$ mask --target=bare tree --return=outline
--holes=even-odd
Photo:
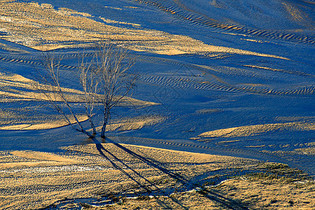
[[[78,64],[77,68],[80,72],[80,76],[78,80],[82,87],[83,93],[78,99],[85,110],[84,113],[89,122],[89,129],[84,128],[78,117],[78,113],[76,112],[73,104],[67,93],[66,89],[61,86],[60,81],[60,64],[62,57],[49,53],[44,54],[43,59],[43,64],[46,74],[41,74],[40,79],[44,84],[38,84],[36,89],[41,91],[45,95],[46,99],[64,118],[71,125],[70,117],[65,113],[70,113],[71,118],[74,119],[75,124],[79,127],[76,129],[90,137],[94,137],[98,132],[97,126],[93,120],[97,112],[94,110],[102,108],[102,120],[100,136],[105,139],[106,128],[109,122],[111,114],[111,110],[130,94],[135,85],[136,75],[128,72],[134,64],[134,59],[130,58],[127,50],[116,47],[111,42],[102,42],[95,45],[95,51],[91,54],[85,53],[79,54]],[[91,128],[92,133],[88,132]]]

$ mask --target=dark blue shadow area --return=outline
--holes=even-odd
[[[79,132],[75,132],[71,129],[67,127],[62,128],[54,129],[50,130],[34,131],[0,131],[0,150],[32,150],[50,152],[61,152],[60,147],[74,145],[83,143],[87,138]]]

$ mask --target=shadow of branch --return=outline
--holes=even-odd
[[[158,192],[160,194],[167,195],[167,193],[165,192],[145,177],[125,163],[115,155],[103,146],[95,137],[91,137],[91,138],[95,144],[97,149],[102,157],[103,157],[110,162],[113,166],[115,168],[122,172],[125,175],[133,181],[141,188],[145,190],[148,194],[150,194],[154,192]],[[171,209],[171,206],[169,206],[164,202],[161,200],[156,196],[155,195],[155,199],[157,199],[158,204],[160,204],[163,208],[170,209]],[[175,199],[171,200],[176,203],[184,209],[188,209],[185,207]],[[139,182],[136,177],[137,177],[143,180],[149,184],[149,185],[142,184],[140,180]],[[125,170],[124,171],[124,167],[128,169],[133,172],[134,176],[133,176]],[[116,161],[123,165],[124,166],[122,167],[115,163],[110,157],[111,157]],[[115,142],[114,145],[116,145],[117,146]],[[105,139],[108,140],[110,139]]]
[[[105,148],[103,146],[96,138],[93,140],[97,148],[101,155],[112,163],[114,167],[121,171],[123,173],[138,184],[142,188],[149,192],[158,192],[164,195],[168,195],[164,191],[157,186],[118,158],[112,153]],[[106,138],[106,141],[112,144],[121,149],[130,155],[134,157],[148,165],[158,170],[172,178],[183,185],[185,190],[190,190],[197,185],[179,174],[173,172],[162,166],[162,163],[153,159],[149,159],[134,152],[120,144],[112,140],[113,139]],[[246,206],[239,202],[232,199],[226,197],[212,190],[208,190],[196,191],[201,195],[210,200],[215,202],[225,208],[230,209],[248,209]],[[109,157],[104,154],[105,152],[117,161],[133,172],[134,174],[148,183],[149,183],[149,186],[144,185],[137,181],[136,178],[127,173],[124,169],[113,162]],[[183,206],[179,201],[169,196],[172,200],[174,202],[181,206],[184,210],[189,208]],[[158,203],[163,203],[160,199]],[[156,197],[157,201],[159,199]]]

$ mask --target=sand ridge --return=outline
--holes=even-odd
[[[251,0],[234,1],[226,0],[183,0],[81,1],[34,1],[2,0],[0,7],[0,151],[0,209],[35,209],[42,208],[63,209],[230,209],[314,209],[314,179],[303,172],[289,167],[296,167],[314,175],[313,157],[315,153],[314,132],[314,58],[314,18],[312,10],[314,4],[308,1],[274,0],[269,1]],[[63,58],[60,65],[62,83],[66,98],[73,106],[84,126],[88,125],[82,104],[84,97],[79,83],[74,80],[79,77],[76,61],[84,50],[86,57],[93,57],[95,48],[91,47],[97,41],[111,39],[115,45],[129,50],[130,56],[136,60],[134,67],[138,74],[136,88],[132,95],[138,99],[128,97],[115,109],[107,129],[108,139],[96,138],[103,143],[94,145],[93,140],[76,131],[47,101],[62,105],[62,99],[54,93],[56,87],[49,88],[39,81],[35,72],[43,70],[42,51],[50,51]],[[101,106],[97,105],[96,124],[101,123]],[[126,144],[110,144],[115,141]],[[75,122],[70,115],[70,124]],[[238,157],[250,157],[256,159],[247,159]]]
[[[301,122],[290,122],[286,123],[282,123],[266,124],[257,125],[243,126],[230,128],[222,129],[206,132],[203,133],[198,136],[201,137],[208,138],[206,137],[215,138],[220,138],[238,137],[253,136],[278,130],[286,130],[307,131],[314,131],[315,129],[315,124],[313,123]]]
[[[0,101],[3,102],[30,101],[48,101],[61,102],[64,100],[57,94],[53,92],[58,88],[56,87],[51,87],[40,83],[33,80],[17,74],[0,73],[0,83],[1,87],[0,94]],[[10,111],[1,109],[0,117],[2,117],[0,121],[0,130],[37,130],[59,128],[70,124],[61,117],[63,116],[57,116],[38,113],[41,115],[36,117],[32,116],[27,117],[13,112],[18,110],[13,109]],[[155,124],[161,122],[162,118],[156,117],[158,118],[144,119],[138,119],[132,122],[130,121],[131,120],[110,125],[108,129],[111,130],[115,130],[119,129],[122,130],[139,129],[147,125]],[[64,95],[70,103],[79,103],[85,100],[84,99],[83,92],[72,88],[61,88],[64,93]],[[119,106],[132,106],[143,107],[147,106],[158,105],[158,103],[143,101],[129,97],[125,97],[120,101]],[[79,113],[76,117],[82,122],[88,119],[84,114]],[[75,123],[75,119],[69,114],[70,123]],[[51,92],[47,92],[47,90],[51,90]]]
[[[2,9],[0,11],[0,22],[9,33],[3,38],[9,41],[21,43],[26,46],[41,50],[50,50],[60,48],[66,46],[62,42],[73,42],[77,41],[84,42],[91,42],[103,39],[110,39],[120,44],[129,49],[137,51],[142,51],[160,54],[172,55],[181,54],[195,54],[207,52],[225,53],[260,56],[265,57],[269,57],[288,60],[287,58],[279,56],[260,53],[220,46],[208,45],[198,40],[186,36],[169,34],[161,31],[140,29],[128,29],[107,25],[104,23],[91,19],[90,15],[63,8],[58,10],[54,9],[53,5],[33,3],[9,2],[2,2],[0,5]]]
[[[17,74],[13,74],[3,73],[0,72],[0,84],[3,89],[9,91],[0,91],[0,96],[6,97],[5,99],[10,97],[15,98],[15,100],[44,100],[63,101],[58,94],[52,93],[58,89],[54,86],[45,85]],[[83,100],[84,96],[84,92],[82,91],[70,88],[65,88],[61,87],[61,89],[64,93],[66,97],[69,102],[79,102]],[[128,97],[124,97],[119,105],[128,105],[128,103],[132,103],[132,105],[139,106],[153,105],[157,105],[157,103],[151,102],[146,102]],[[23,88],[24,90],[20,90],[16,91],[15,88]],[[45,93],[44,95],[43,90]]]

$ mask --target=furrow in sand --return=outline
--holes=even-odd
[[[182,87],[198,89],[205,90],[218,90],[232,92],[246,92],[259,94],[278,95],[286,95],[301,96],[314,95],[314,86],[309,86],[301,87],[293,89],[278,89],[266,88],[250,86],[236,86],[225,82],[221,82],[218,78],[209,73],[209,70],[219,73],[223,74],[232,75],[231,71],[224,72],[219,69],[215,69],[208,66],[189,64],[191,63],[184,63],[168,59],[158,58],[156,57],[142,56],[141,59],[146,62],[161,63],[170,64],[181,68],[190,69],[194,69],[199,71],[206,72],[210,77],[206,81],[202,81],[190,79],[174,76],[168,76],[172,78],[172,84],[169,84],[170,79],[166,79],[162,76],[147,75],[140,78],[147,82],[175,87]],[[308,74],[303,72],[293,71],[278,69],[274,69],[267,67],[254,66],[248,65],[243,65],[246,67],[255,68],[264,70],[272,72],[282,73],[292,75],[296,75],[304,77],[314,77],[314,75]],[[258,72],[248,72],[243,69],[242,70],[246,72],[239,72],[246,76],[255,77],[261,78],[264,74],[258,74]],[[175,84],[180,82],[183,83],[192,83],[195,85],[183,85]],[[191,77],[195,75],[191,72],[189,76]],[[238,75],[238,73],[234,73],[233,75]]]
[[[244,92],[256,94],[275,95],[279,95],[279,96],[283,95],[302,96],[314,95],[315,87],[311,86],[312,87],[303,87],[295,89],[289,90],[291,89],[283,89],[277,90],[269,88],[264,87],[242,86],[237,86],[231,85],[227,83],[221,83],[217,80],[207,81],[201,81],[190,79],[172,76],[161,76],[151,75],[149,76],[145,75],[141,75],[139,78],[141,81],[162,86],[166,86],[175,88],[186,89],[211,90],[216,90],[228,92]]]
[[[214,79],[210,81],[201,81],[190,79],[184,77],[170,76],[143,75],[139,78],[143,81],[153,84],[164,86],[168,86],[178,88],[186,89],[211,90],[216,90],[230,92],[246,92],[259,94],[278,95],[292,95],[297,96],[314,95],[314,87],[303,87],[295,89],[289,89],[277,90],[258,87],[246,86],[236,86],[226,83],[221,83],[218,79]],[[184,67],[188,69],[204,70],[203,66],[200,66],[189,64],[167,59],[157,58],[146,56],[141,56],[141,60],[145,61],[158,62],[164,62],[168,64],[176,65],[180,67]],[[0,60],[11,63],[22,63],[34,66],[42,66],[42,63],[30,60],[24,60],[28,56],[9,55],[4,56],[0,56]],[[297,74],[300,76],[314,76],[312,75],[308,75],[298,72],[291,72],[283,70],[275,70],[271,69],[271,71],[277,71],[285,73],[293,74]],[[68,65],[60,64],[61,69],[73,70],[77,67]],[[67,54],[68,58],[72,58],[77,56],[76,52]],[[258,67],[257,68],[261,68],[269,70],[269,68],[265,67]],[[86,55],[93,55],[93,52],[91,52]],[[253,66],[245,66],[247,67],[251,67]],[[256,68],[255,66],[252,68]]]
[[[12,55],[8,55],[4,56],[0,55],[0,60],[4,62],[13,63],[17,63],[29,65],[34,66],[38,66],[43,67],[43,63],[35,61],[29,60],[25,60],[28,58],[23,58],[15,57],[17,58],[12,58]],[[63,69],[68,69],[72,70],[77,68],[78,67],[68,65],[60,64],[59,66]]]
[[[294,42],[298,42],[308,44],[315,44],[315,41],[313,37],[303,35],[299,35],[291,33],[285,33],[277,31],[255,29],[237,25],[231,25],[223,23],[208,17],[196,11],[189,9],[181,4],[177,0],[176,2],[169,0],[164,1],[152,0],[135,0],[135,1],[149,5],[158,8],[164,12],[168,13],[177,18],[186,21],[188,21],[193,24],[208,27],[219,29],[227,31],[240,33],[248,35],[262,37],[264,38],[280,40]]]

